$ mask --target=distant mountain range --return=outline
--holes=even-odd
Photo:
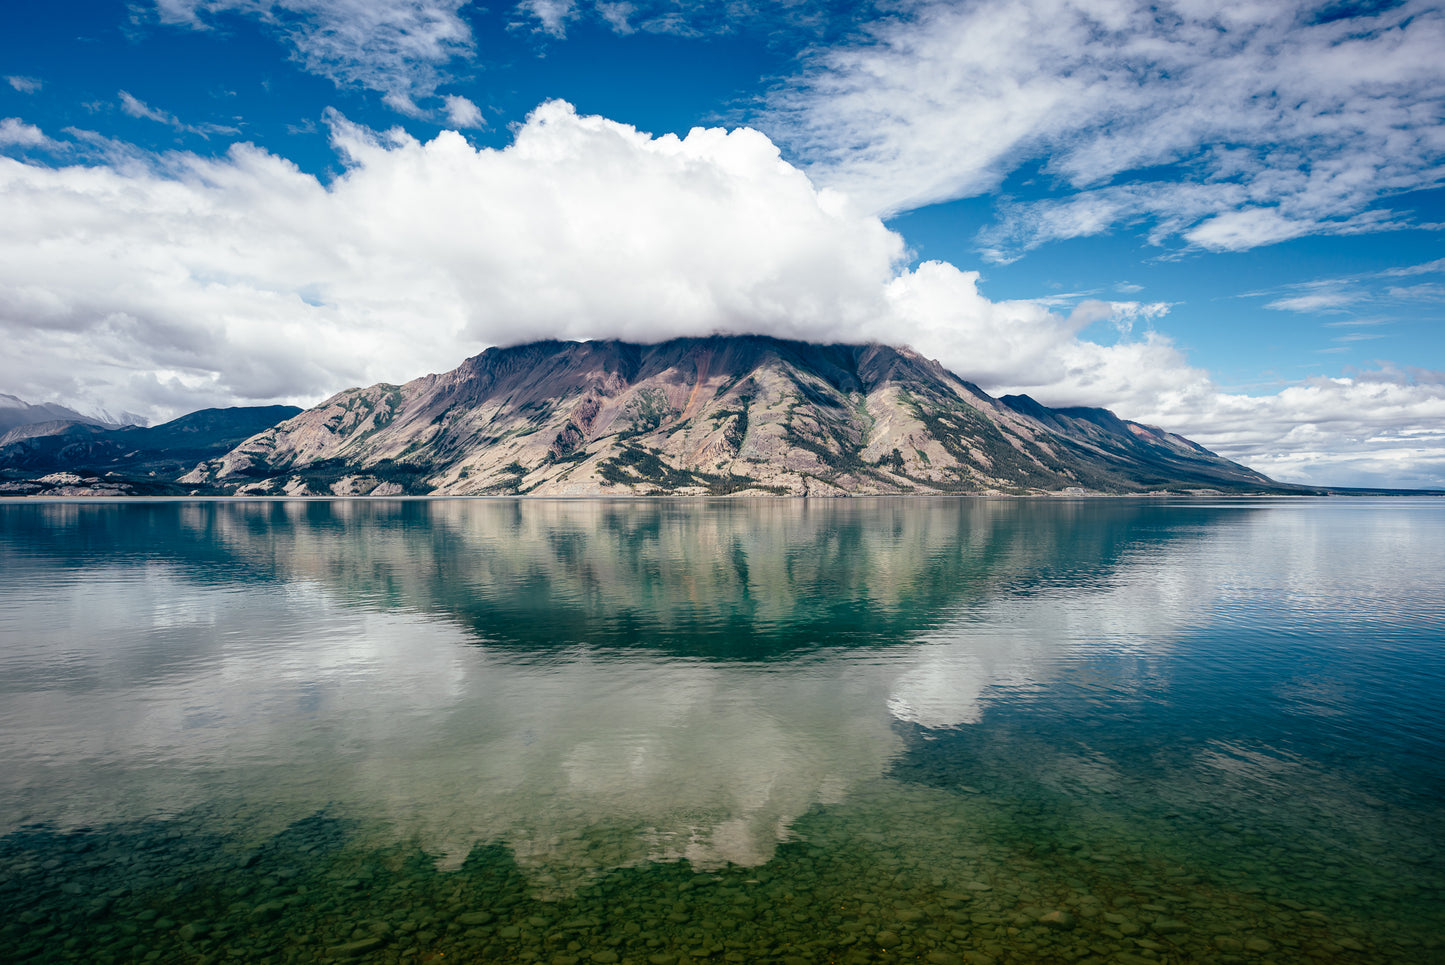
[[[118,428],[125,425],[146,425],[146,419],[133,413],[125,412],[116,415],[103,411],[88,415],[58,404],[50,403],[32,404],[12,395],[0,393],[0,437],[17,427],[54,422],[75,422],[109,428]]]
[[[61,419],[17,425],[0,436],[0,495],[183,495],[195,488],[181,486],[176,479],[199,462],[222,455],[255,434],[303,411],[293,405],[200,410],[156,427],[133,426],[111,427],[73,419]]]
[[[105,428],[71,419],[17,427],[0,437],[0,494],[99,495],[700,495],[999,494],[1192,492],[1295,493],[1323,491],[1278,483],[1168,431],[1121,419],[1103,408],[1049,408],[1026,396],[995,397],[908,349],[874,345],[821,345],[757,336],[717,336],[643,345],[618,341],[544,342],[487,350],[451,371],[407,382],[349,389],[306,411],[283,406],[203,410],[158,427]]]
[[[12,395],[0,393],[0,437],[18,427],[55,422],[74,422],[112,428],[119,425],[100,418],[88,416],[64,406],[51,403],[32,404]]]

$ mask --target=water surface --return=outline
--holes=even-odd
[[[1445,710],[1445,500],[1002,500],[934,498],[859,500],[542,500],[7,502],[0,515],[0,959],[41,961],[712,962],[1438,962],[1445,954]]]

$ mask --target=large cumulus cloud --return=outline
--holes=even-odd
[[[887,311],[883,288],[904,252],[901,240],[875,219],[853,212],[841,196],[818,191],[757,132],[708,130],[657,138],[554,102],[539,107],[504,150],[477,150],[451,131],[423,144],[397,131],[378,134],[333,115],[333,139],[349,167],[329,185],[253,145],[238,145],[216,160],[188,154],[61,167],[0,159],[0,189],[11,227],[0,242],[0,324],[13,351],[0,364],[0,376],[22,396],[60,395],[89,401],[129,394],[128,408],[321,395],[348,384],[408,378],[449,367],[489,344],[608,335],[641,340],[718,331],[765,331],[798,338],[857,332]]]

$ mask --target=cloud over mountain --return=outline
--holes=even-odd
[[[12,228],[0,242],[0,322],[12,347],[0,374],[22,396],[40,396],[58,378],[72,396],[128,394],[127,407],[319,396],[343,385],[448,369],[482,347],[549,336],[649,338],[743,330],[802,337],[855,333],[887,312],[883,289],[903,255],[902,241],[874,218],[854,212],[841,196],[818,191],[758,132],[710,130],[657,138],[554,102],[539,107],[505,150],[477,150],[453,132],[422,143],[398,131],[376,133],[331,114],[333,144],[348,166],[329,185],[254,145],[239,144],[217,159],[177,153],[61,167],[0,158],[0,189]],[[17,120],[13,127],[35,142],[44,133]]]
[[[376,132],[331,113],[332,142],[346,168],[328,184],[252,144],[235,145],[222,157],[117,151],[115,160],[63,166],[0,158],[0,197],[13,229],[0,238],[0,334],[11,349],[0,362],[0,382],[19,396],[172,415],[188,409],[239,402],[313,402],[337,389],[446,370],[484,347],[552,337],[654,341],[681,335],[761,333],[807,340],[908,344],[994,392],[1024,391],[1052,405],[1097,404],[1189,435],[1227,455],[1284,477],[1340,484],[1317,455],[1342,434],[1420,433],[1442,396],[1440,377],[1423,373],[1378,392],[1329,380],[1261,400],[1224,395],[1153,325],[1167,305],[1085,300],[1064,312],[1035,301],[993,301],[979,292],[979,275],[936,260],[909,268],[903,239],[837,191],[820,190],[756,130],[695,129],[685,137],[651,135],[554,101],[537,108],[504,149],[477,149],[453,131],[422,142],[398,130]],[[1352,422],[1315,419],[1318,400],[1348,395]],[[1111,320],[1110,338],[1096,342],[1085,330]],[[18,119],[12,126],[33,141],[46,136]]]

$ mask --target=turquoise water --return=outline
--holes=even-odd
[[[1112,500],[863,499],[857,500],[554,500],[2,502],[0,513],[0,961],[157,962],[933,963],[1442,962],[1445,954],[1445,499]]]

